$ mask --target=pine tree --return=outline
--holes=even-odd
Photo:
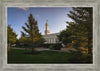
[[[43,44],[44,40],[42,35],[41,34],[40,32],[39,34],[38,24],[37,26],[37,21],[34,19],[32,14],[30,14],[30,16],[28,18],[28,23],[25,23],[26,26],[24,27],[23,25],[22,27],[24,31],[25,32],[21,31],[21,32],[27,39],[27,44],[28,42],[29,46],[31,46],[33,50],[33,47],[36,47],[38,45]]]
[[[77,32],[78,34],[77,29],[78,27],[76,23],[72,22],[69,22],[67,26],[66,30],[61,31],[59,35],[58,36],[59,42],[60,40],[63,44],[67,45],[72,43],[72,41],[73,41],[77,42],[76,46],[77,50],[78,48],[80,45],[81,44],[77,41],[75,40],[79,40],[81,39],[77,37]]]
[[[8,42],[7,40],[8,44],[8,50],[10,47],[10,45],[15,43],[17,39],[17,34],[13,31],[13,27],[12,29],[10,24],[9,26],[8,24],[7,29],[7,36]]]
[[[76,7],[78,8],[73,8],[73,11],[70,11],[70,14],[67,15],[77,24],[78,24],[78,27],[76,28],[77,30],[77,36],[80,37],[82,38],[80,39],[84,38],[88,40],[87,41],[88,45],[87,43],[88,50],[88,54],[92,54],[92,42],[93,38],[92,40],[93,36],[92,37],[93,30],[92,32],[93,28],[92,30],[93,26],[93,12],[91,7]],[[66,22],[69,23],[71,22]],[[84,41],[86,42],[85,39]]]
[[[18,41],[20,42],[18,43],[22,46],[25,45],[26,37],[24,36],[26,36],[24,32],[21,31],[21,36]]]

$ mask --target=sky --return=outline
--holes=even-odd
[[[21,36],[21,32],[19,31],[24,31],[22,28],[22,26],[25,26],[25,22],[29,23],[28,22],[28,18],[31,12],[32,14],[35,19],[36,21],[37,19],[39,31],[42,35],[44,35],[46,20],[48,20],[50,34],[54,33],[58,33],[63,30],[66,29],[67,23],[65,22],[69,21],[73,21],[66,15],[70,13],[68,12],[72,10],[72,8],[70,7],[8,7],[7,10],[7,25],[11,25],[11,26],[13,29],[17,34],[18,35],[17,38],[20,38]]]

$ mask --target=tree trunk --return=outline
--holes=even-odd
[[[31,37],[32,43],[31,48],[32,46],[32,53],[34,53],[33,42],[33,37]]]
[[[32,46],[32,53],[34,53],[34,48]]]

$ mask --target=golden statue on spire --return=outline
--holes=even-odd
[[[48,20],[46,20],[46,24],[45,27],[46,25],[45,35],[47,35],[51,32],[49,32],[49,27]]]
[[[46,23],[48,23],[48,20],[46,20]]]

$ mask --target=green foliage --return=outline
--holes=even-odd
[[[86,45],[88,49],[88,53],[91,54],[92,54],[92,49],[91,51],[92,46],[92,42],[93,38],[92,40],[93,36],[93,14],[92,7],[76,7],[78,8],[73,8],[73,11],[70,11],[70,14],[67,15],[77,24],[76,30],[76,34],[77,38],[76,41],[78,42],[82,42],[80,43],[81,45],[81,46],[85,47]],[[69,24],[72,22],[67,22]]]
[[[15,44],[17,45],[15,46],[19,46],[20,44],[19,39],[17,39]]]
[[[60,50],[62,47],[62,45],[57,43],[58,44],[56,44],[53,46],[54,50]]]
[[[7,34],[8,42],[7,40],[8,44],[14,44],[15,43],[17,39],[17,34],[13,31],[13,27],[12,29],[10,24],[9,26],[8,24],[7,29]]]
[[[66,45],[72,41],[72,39],[70,37],[70,32],[66,30],[62,30],[64,31],[61,31],[59,35],[57,36],[59,41],[62,41],[60,42]],[[66,39],[66,37],[67,37],[67,38]]]
[[[60,50],[62,47],[63,46],[59,43],[55,43],[57,44],[43,44],[44,49],[45,48],[49,48],[55,50]]]
[[[77,52],[75,53],[74,51],[73,55],[67,60],[71,63],[93,63],[93,56],[89,54],[82,54]]]
[[[53,45],[51,45],[48,47],[52,50],[54,50],[54,49]]]
[[[92,30],[93,26],[93,13],[91,12],[93,12],[91,7],[73,7],[73,10],[71,11],[70,12],[68,15],[73,21],[74,22],[67,22],[68,26],[67,26],[66,30],[62,31],[58,37],[61,42],[62,40],[62,43],[67,44],[67,43],[71,43],[71,41],[74,41],[73,46],[77,47],[75,48],[83,47],[88,48],[88,53],[91,54],[92,54],[92,50],[91,50],[93,46],[92,47],[93,43],[92,41],[93,41],[92,37],[93,39],[93,28]]]
[[[22,27],[24,31],[21,31],[22,35],[20,39],[19,39],[21,43],[25,43],[23,44],[31,47],[36,47],[43,44],[45,40],[44,41],[42,34],[41,36],[41,32],[40,34],[39,31],[38,27],[37,22],[34,18],[32,14],[30,14],[30,16],[28,18],[28,23],[25,23],[25,26],[22,26]]]
[[[44,49],[45,48],[49,48],[51,46],[49,45],[53,45],[54,47],[55,44],[43,44]]]
[[[71,43],[75,38],[76,40],[76,36],[73,34],[77,33],[75,32],[75,28],[76,24],[73,22],[71,22],[67,27],[67,29],[60,32],[60,34],[58,36],[59,42],[60,40],[63,44],[68,45],[66,44]]]

